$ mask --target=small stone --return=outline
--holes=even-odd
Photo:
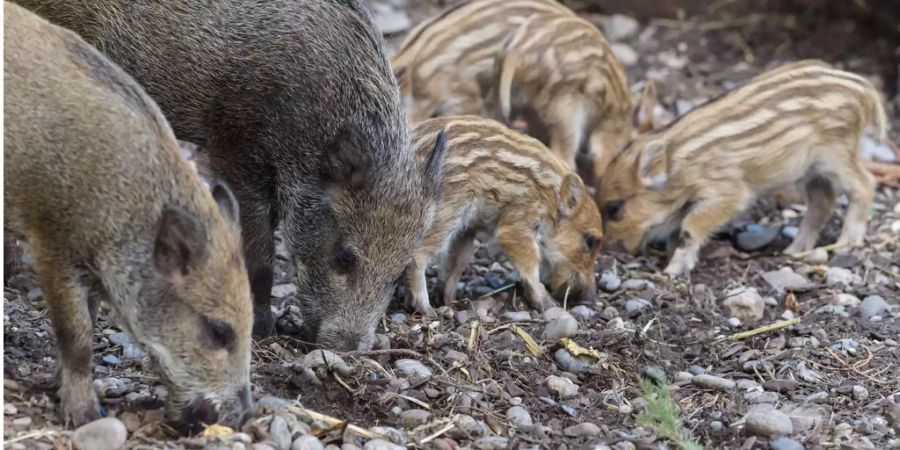
[[[757,224],[749,224],[746,229],[737,235],[737,247],[744,251],[754,251],[762,248],[770,244],[776,237],[779,231],[775,228]]]
[[[523,321],[530,320],[531,316],[530,312],[526,311],[507,311],[500,315],[500,319],[506,321]]]
[[[462,309],[464,310],[457,311],[454,316],[456,321],[461,325],[466,323],[471,320],[477,319],[478,317],[477,313],[468,309]]]
[[[788,437],[780,437],[773,440],[770,445],[772,450],[804,450],[804,446],[797,441]]]
[[[814,249],[805,259],[805,261],[811,264],[824,264],[828,261],[829,257],[827,250],[823,248],[819,247]]]
[[[520,428],[533,427],[533,421],[530,415],[526,409],[520,406],[513,406],[507,410],[506,415],[507,420],[512,424]]]
[[[310,435],[303,435],[295,439],[291,445],[290,450],[324,450],[323,446],[321,442],[317,437]]]
[[[277,450],[290,450],[292,443],[292,437],[286,421],[282,416],[277,415],[272,418],[269,431],[271,440],[272,440]]]
[[[799,233],[799,228],[795,226],[785,226],[781,229],[781,233],[785,238],[793,240]],[[784,210],[787,211],[791,211],[793,214],[793,210]]]
[[[611,272],[604,272],[598,280],[598,284],[601,289],[607,292],[612,292],[618,290],[621,286],[622,283],[620,278],[615,274]]]
[[[763,300],[766,306],[777,306],[781,303],[775,298],[771,296],[767,296],[763,298]]]
[[[109,341],[114,345],[123,345],[127,343],[132,343],[133,339],[129,333],[122,331],[113,333],[108,336]]]
[[[652,283],[646,280],[642,279],[628,279],[622,284],[622,288],[629,291],[634,290],[641,290],[654,287]]]
[[[755,435],[766,437],[773,437],[793,434],[793,426],[790,417],[779,411],[771,409],[767,410],[758,409],[750,412],[745,418],[745,423],[747,431]]]
[[[813,286],[805,276],[795,273],[790,267],[786,267],[780,270],[766,272],[762,274],[763,279],[776,291],[781,295],[789,291],[802,291],[810,289]]]
[[[625,329],[625,325],[624,320],[620,317],[615,317],[607,323],[607,327],[610,329],[615,330],[623,330]]]
[[[118,418],[108,417],[96,420],[83,425],[74,431],[72,435],[72,443],[75,449],[82,450],[113,450],[118,449],[124,446],[128,436],[128,432],[125,426]]]
[[[585,422],[579,424],[568,427],[563,430],[563,433],[568,436],[575,437],[591,437],[596,436],[601,434],[602,432],[601,428],[594,424],[589,422]]]
[[[674,374],[673,378],[674,384],[679,385],[684,385],[690,383],[694,375],[688,372],[680,371]]]
[[[591,319],[596,313],[594,310],[585,305],[578,305],[572,308],[568,311],[574,316],[584,319]]]
[[[791,392],[795,390],[799,387],[799,382],[794,380],[786,379],[772,379],[774,380],[769,380],[762,383],[763,388],[768,391],[783,393]]]
[[[32,418],[27,416],[23,417],[19,417],[12,420],[12,424],[15,428],[22,429],[30,427],[32,423]]]
[[[364,446],[364,450],[406,450],[406,446],[401,446],[384,440],[378,439],[373,439],[366,442]]]
[[[609,41],[619,41],[637,35],[640,27],[638,22],[634,18],[620,14],[603,17],[600,22],[604,34]]]
[[[844,351],[849,354],[854,355],[858,352],[859,348],[859,344],[856,340],[848,338],[844,338],[832,345],[832,349]]]
[[[843,293],[837,293],[829,302],[834,305],[838,305],[846,307],[854,308],[860,305],[861,301],[858,297],[849,294]]]
[[[826,400],[828,397],[828,393],[824,391],[818,391],[820,392],[813,393],[806,397],[805,401],[811,403],[816,402],[820,402]]]
[[[735,382],[731,380],[708,374],[701,374],[693,377],[691,381],[695,385],[706,389],[729,390],[733,389],[735,386]]]
[[[602,310],[601,317],[602,317],[607,320],[611,320],[615,318],[619,317],[619,313],[617,309],[612,306],[608,306]]]
[[[882,316],[891,311],[891,307],[882,297],[875,295],[871,296],[865,297],[859,307],[860,315],[863,319],[868,321],[877,316]]]
[[[742,368],[745,372],[750,373],[766,373],[770,372],[774,369],[774,365],[770,361],[764,360],[749,360],[742,363]]]
[[[854,385],[852,389],[852,394],[854,399],[859,400],[864,400],[868,398],[869,394],[868,390],[864,387],[859,385]]]
[[[628,415],[632,413],[633,411],[633,407],[627,404],[623,404],[618,407],[618,412],[623,415]]]
[[[393,322],[397,323],[401,323],[405,322],[406,318],[406,314],[402,313],[396,313],[390,315],[390,320]]]
[[[776,403],[780,397],[778,393],[774,392],[766,392],[752,391],[745,394],[744,396],[747,401],[752,404],[761,404],[765,403],[772,404]]]
[[[740,319],[739,319],[735,317],[730,317],[726,322],[726,323],[730,328],[734,328],[735,329],[739,328],[743,325]]]
[[[754,287],[740,287],[742,288],[733,289],[725,293],[726,298],[723,303],[728,314],[745,322],[754,322],[762,318],[765,310],[765,302]]]
[[[476,436],[474,437],[481,436],[485,431],[474,418],[468,415],[462,414],[454,419],[454,423],[458,429],[467,435]]]
[[[545,325],[543,336],[545,340],[555,341],[565,337],[571,337],[578,331],[578,322],[574,317],[567,313],[552,320]]]
[[[101,361],[104,365],[111,366],[116,366],[120,364],[120,359],[117,357],[113,355],[105,355],[101,360]]]
[[[701,366],[697,365],[693,365],[688,368],[688,372],[693,376],[702,374],[706,373],[706,369]]]
[[[627,313],[629,317],[633,317],[639,315],[642,310],[650,308],[653,304],[649,301],[641,298],[637,298],[626,301],[625,307]]]
[[[846,311],[846,308],[842,305],[828,304],[814,310],[814,314],[829,314],[842,317],[849,317],[849,315]]]
[[[412,409],[401,412],[400,417],[401,423],[406,427],[413,428],[426,423],[430,420],[431,414],[429,411],[421,409]]]
[[[122,357],[127,360],[141,359],[146,355],[140,347],[133,343],[126,343],[122,345]]]
[[[747,379],[738,379],[736,383],[738,389],[745,391],[762,391],[762,386],[757,382],[753,380]]]
[[[18,410],[13,404],[9,403],[4,403],[3,407],[4,411],[4,415],[14,415],[18,413]]]
[[[421,378],[430,379],[432,375],[432,371],[419,361],[412,359],[399,359],[394,363],[394,367],[404,376],[408,378]]]
[[[716,420],[710,422],[710,427],[712,430],[717,432],[722,430],[724,428],[724,424],[720,421]]]
[[[579,387],[573,383],[570,379],[563,377],[551,375],[545,379],[545,383],[549,390],[557,395],[562,399],[568,399],[577,396]]]
[[[565,348],[559,348],[555,354],[555,360],[560,369],[571,373],[578,374],[584,373],[590,370],[593,362],[589,357],[575,357]]]
[[[326,367],[330,370],[333,370],[344,376],[348,376],[353,373],[353,369],[339,356],[335,353],[329,350],[320,349],[316,349],[307,354],[304,358],[302,364],[304,368],[313,369],[320,367]]]
[[[848,286],[854,284],[858,281],[858,277],[853,272],[848,269],[840,267],[829,267],[826,272],[826,285],[831,286],[841,285]]]
[[[489,436],[476,439],[474,443],[475,448],[482,450],[502,450],[507,448],[508,444],[508,438],[499,436]]]
[[[638,53],[630,45],[619,42],[614,42],[609,45],[612,52],[621,63],[625,66],[632,66],[638,62],[639,58]]]
[[[298,289],[294,284],[290,283],[286,283],[284,284],[279,284],[272,287],[271,293],[271,297],[280,299],[294,294],[296,293]]]

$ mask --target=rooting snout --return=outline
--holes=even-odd
[[[350,326],[345,327],[329,326],[323,324],[315,335],[315,341],[318,347],[335,351],[366,351],[371,350],[374,344],[375,336],[374,328]]]
[[[566,304],[570,305],[579,304],[590,304],[595,302],[597,297],[596,288],[596,284],[592,275],[589,277],[579,273],[573,273],[569,280],[556,286],[551,286],[553,289],[553,297],[561,304]]]
[[[238,428],[244,423],[252,408],[252,403],[249,385],[245,385],[222,401],[216,401],[204,396],[197,396],[184,407],[178,417],[178,421],[181,428],[186,434],[195,434],[201,431],[207,426],[213,424],[220,424],[234,428]]]

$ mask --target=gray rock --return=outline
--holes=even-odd
[[[586,422],[568,427],[563,430],[563,433],[568,436],[577,437],[591,437],[596,436],[602,433],[601,428],[594,424],[589,422]]]
[[[770,445],[772,450],[804,450],[804,446],[799,442],[795,440],[788,437],[780,437],[773,440]]]
[[[500,315],[501,320],[508,321],[523,321],[531,319],[531,314],[527,311],[507,311]]]
[[[490,436],[488,437],[483,437],[475,440],[474,447],[479,450],[503,450],[507,448],[508,444],[508,438],[503,437],[499,436]]]
[[[833,344],[832,348],[836,350],[846,351],[849,354],[854,355],[858,352],[859,348],[859,344],[856,340],[848,338],[844,338]]]
[[[432,374],[431,370],[419,361],[412,359],[399,359],[394,364],[395,369],[399,371],[404,376],[408,378],[431,378]]]
[[[566,399],[574,397],[578,395],[579,387],[567,378],[553,375],[549,375],[545,380],[545,383],[548,389],[553,393],[554,393],[562,399]]]
[[[830,301],[831,304],[844,306],[845,307],[854,308],[859,306],[861,302],[859,298],[853,295],[848,294],[844,293],[839,293],[834,295]]]
[[[411,409],[401,412],[400,417],[401,423],[408,428],[414,428],[420,425],[427,423],[430,419],[432,415],[429,411],[422,409]]]
[[[556,363],[562,370],[576,374],[588,372],[593,364],[593,360],[587,357],[575,357],[565,348],[560,348],[554,353]]]
[[[112,366],[116,366],[120,364],[120,359],[117,357],[113,355],[106,355],[102,357],[101,362],[105,365]]]
[[[578,331],[578,323],[576,319],[566,312],[566,313],[548,322],[545,326],[543,334],[544,339],[554,341],[566,337],[571,337]]]
[[[292,436],[285,418],[279,415],[275,415],[271,421],[269,431],[271,440],[277,450],[290,450],[292,443]]]
[[[391,321],[394,322],[399,323],[403,323],[406,319],[406,314],[402,313],[394,313],[396,314],[392,314],[389,316]]]
[[[674,384],[679,385],[684,385],[690,383],[694,375],[688,372],[681,371],[674,373],[673,380]]]
[[[793,433],[793,427],[791,419],[788,415],[776,410],[771,410],[757,409],[752,411],[745,416],[745,425],[748,432],[755,435],[766,437],[772,437],[790,435]]]
[[[826,284],[830,286],[842,285],[849,286],[859,281],[859,277],[848,269],[840,267],[829,267],[826,272]]]
[[[619,277],[615,274],[611,272],[604,272],[598,281],[598,286],[603,290],[608,292],[612,292],[617,290],[621,287],[622,283]]]
[[[122,331],[116,332],[109,335],[108,338],[110,342],[115,345],[123,345],[127,343],[132,343],[133,339],[129,333]]]
[[[734,389],[735,385],[734,381],[724,378],[709,374],[700,374],[693,377],[691,381],[696,386],[708,389],[725,390],[729,390]]]
[[[751,391],[753,390],[760,391],[764,388],[757,382],[753,380],[747,379],[739,379],[736,383],[738,389],[745,391]]]
[[[814,249],[807,257],[806,255],[805,261],[811,264],[824,264],[828,261],[829,257],[827,250],[823,248],[819,247]]]
[[[754,404],[760,404],[765,403],[772,404],[777,403],[780,397],[778,393],[774,392],[766,392],[752,391],[745,394],[744,397],[749,403]]]
[[[762,274],[763,279],[776,291],[782,295],[788,291],[804,291],[810,289],[813,285],[807,278],[802,275],[796,273],[788,267],[779,270],[766,272]]]
[[[793,240],[799,233],[799,228],[795,226],[785,226],[781,229],[781,233],[785,238]]]
[[[765,360],[749,360],[742,363],[742,368],[745,372],[750,373],[766,373],[770,372],[774,369],[774,365],[772,362]]]
[[[603,309],[601,316],[605,319],[610,320],[619,317],[619,313],[617,309],[612,306],[608,306]]]
[[[760,249],[770,244],[776,237],[779,231],[775,228],[757,224],[749,224],[746,229],[737,235],[737,247],[742,250],[747,251],[752,251]]]
[[[881,297],[876,295],[864,297],[859,309],[861,317],[865,320],[870,320],[876,316],[882,316],[891,311],[891,306]]]
[[[108,417],[96,420],[83,425],[75,430],[72,436],[72,443],[75,449],[82,450],[113,450],[118,449],[124,446],[128,436],[128,432],[125,426],[118,418]]]
[[[291,445],[290,450],[324,450],[323,445],[317,437],[309,435],[303,435],[295,439]]]
[[[553,306],[545,310],[542,314],[542,318],[547,321],[550,321],[563,316],[570,315],[568,311],[562,308],[557,306]]]
[[[144,357],[146,354],[139,346],[133,343],[126,343],[122,345],[122,357],[127,360],[139,359]]]
[[[613,53],[624,66],[632,66],[638,62],[639,58],[638,53],[628,44],[617,42],[610,43],[610,48]]]
[[[615,330],[623,330],[625,329],[625,325],[624,320],[620,317],[615,317],[607,323],[607,327],[610,329]]]
[[[854,399],[859,400],[865,400],[869,398],[869,394],[868,390],[864,387],[860,385],[854,385],[852,389],[852,394]]]
[[[278,284],[272,287],[271,294],[272,298],[283,298],[292,295],[296,293],[298,289],[294,284],[290,283],[286,283],[284,284]]]
[[[374,432],[384,437],[389,441],[399,445],[406,445],[407,441],[405,433],[397,428],[385,426],[374,426],[370,429]]]
[[[749,323],[757,321],[763,317],[765,308],[765,302],[754,287],[741,287],[725,292],[726,298],[723,303],[728,314],[741,320]]]
[[[412,23],[405,10],[392,8],[386,5],[379,5],[383,7],[373,8],[374,17],[376,25],[383,34],[392,34],[404,31],[410,28]]]
[[[340,375],[347,376],[353,374],[353,369],[339,356],[335,353],[329,350],[320,349],[316,349],[307,354],[304,358],[302,364],[304,368],[313,369],[320,367],[326,367],[330,370],[336,370]]]
[[[622,287],[626,290],[642,290],[648,288],[653,288],[655,287],[652,282],[642,279],[629,279],[622,283]]]
[[[821,307],[815,310],[813,314],[829,314],[842,317],[849,317],[849,313],[846,312],[845,306],[841,305],[832,304],[828,304]]]
[[[469,415],[462,414],[457,416],[454,422],[457,428],[466,434],[477,437],[483,435],[485,431],[485,429],[479,422]]]
[[[569,310],[570,314],[577,317],[584,319],[589,319],[593,317],[596,313],[594,310],[585,305],[577,305]]]
[[[457,322],[462,325],[471,320],[477,319],[478,317],[477,313],[468,309],[464,309],[456,312],[454,317]]]
[[[506,411],[506,419],[513,425],[520,428],[529,428],[533,426],[533,421],[528,411],[524,407],[518,406],[513,406]]]
[[[799,382],[794,380],[786,379],[772,379],[774,380],[769,380],[762,383],[763,388],[768,391],[783,393],[791,392],[795,390],[799,387]]]
[[[374,439],[366,442],[364,446],[364,450],[406,450],[406,447],[395,444],[391,442],[379,439]]]
[[[640,27],[638,21],[631,17],[619,14],[603,17],[599,22],[604,34],[609,41],[617,41],[636,36]]]
[[[639,298],[635,298],[627,301],[625,305],[626,311],[629,317],[637,316],[642,311],[651,307],[652,303],[647,300]]]
[[[728,327],[736,329],[741,327],[744,323],[739,319],[735,317],[731,317],[726,321],[726,325],[728,325]]]
[[[716,420],[710,422],[710,427],[712,430],[717,432],[722,430],[723,428],[724,430],[724,426],[723,422]]]
[[[701,366],[697,365],[693,365],[688,368],[688,372],[692,375],[698,375],[706,373],[706,369]]]

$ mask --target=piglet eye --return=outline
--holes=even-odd
[[[599,240],[600,239],[593,235],[588,234],[590,235],[585,235],[584,240],[585,240],[585,244],[590,251],[593,251],[597,249],[599,245]]]
[[[339,246],[335,253],[334,264],[339,271],[346,273],[352,270],[357,264],[358,258],[352,250],[344,246]]]
[[[227,348],[232,346],[235,340],[235,334],[231,325],[224,321],[207,317],[202,317],[203,329],[201,332],[201,341],[208,347],[214,349]]]
[[[608,203],[603,207],[602,216],[608,220],[615,221],[621,220],[624,204],[624,200],[615,200]]]

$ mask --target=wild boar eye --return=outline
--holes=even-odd
[[[207,317],[203,317],[203,329],[201,332],[201,340],[207,347],[216,349],[225,348],[232,346],[235,340],[235,334],[231,325],[224,321]]]
[[[585,244],[590,251],[592,251],[596,250],[599,245],[599,240],[596,236],[589,234],[584,236],[584,241],[585,239]]]
[[[355,253],[350,249],[344,246],[340,246],[336,251],[334,261],[335,267],[340,271],[346,273],[352,270],[357,265],[358,259]]]
[[[607,220],[616,221],[621,220],[622,213],[624,205],[624,200],[616,200],[607,203],[604,207],[602,214]]]

